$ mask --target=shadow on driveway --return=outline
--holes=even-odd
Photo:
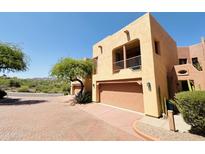
[[[45,100],[25,100],[17,99],[7,98],[3,98],[5,99],[0,99],[0,106],[11,105],[29,105],[43,103],[48,102]]]

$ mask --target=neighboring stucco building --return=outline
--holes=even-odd
[[[160,117],[165,109],[164,101],[170,97],[175,91],[177,87],[177,81],[174,77],[174,65],[178,65],[177,48],[176,43],[169,35],[151,15],[147,13],[117,32],[105,38],[93,46],[93,58],[96,64],[96,69],[92,79],[92,87],[93,101],[99,102],[139,112],[156,117]]]
[[[92,78],[91,77],[87,77],[89,78],[82,79],[84,86],[84,91],[88,92],[92,92]],[[75,81],[76,82],[71,82],[71,86],[70,93],[72,95],[77,95],[81,88],[81,86],[79,82]]]
[[[77,95],[81,88],[80,85],[80,83],[76,81],[77,82],[71,82],[70,90],[70,94],[73,95]]]
[[[83,82],[84,86],[84,90],[85,92],[89,92],[92,93],[92,75],[88,76],[85,78],[80,80]],[[70,94],[73,95],[77,95],[79,92],[81,88],[81,87],[80,83],[77,81],[73,82],[71,82],[70,90]],[[84,61],[89,60],[89,58],[83,58]]]
[[[189,88],[188,83],[189,83],[197,90],[205,90],[205,69],[204,71],[205,65],[205,40],[202,38],[201,42],[197,44],[186,47],[178,47],[178,53],[179,65],[177,65],[176,64],[175,69],[177,76],[178,81],[179,79],[178,86],[178,90],[180,91],[184,91],[189,90]]]

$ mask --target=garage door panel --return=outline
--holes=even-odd
[[[106,84],[102,85],[102,87],[101,92],[102,90],[105,91],[119,92],[128,93],[142,93],[142,90],[137,83],[135,84],[131,83],[133,84],[128,83],[130,84],[125,83],[127,84],[123,84],[124,83],[120,84]]]
[[[106,84],[100,85],[100,101],[103,103],[115,106],[132,110],[140,112],[144,112],[143,99],[143,97],[142,86],[141,86],[136,83],[128,83],[122,84],[124,83],[119,84]]]

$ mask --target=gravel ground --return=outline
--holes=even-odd
[[[205,137],[200,136],[188,133],[184,133],[168,131],[164,129],[152,126],[144,123],[138,122],[136,125],[137,128],[144,133],[152,136],[158,138],[160,138],[160,140],[169,141],[205,141]]]

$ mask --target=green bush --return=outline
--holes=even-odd
[[[45,93],[49,93],[49,90],[48,89],[44,89],[40,92]]]
[[[64,92],[64,95],[69,95],[69,92]]]
[[[28,87],[31,88],[35,88],[36,86],[36,84],[34,83],[28,83]]]
[[[9,87],[9,79],[3,78],[4,77],[0,77],[0,88],[6,89],[5,88]]]
[[[17,88],[21,86],[20,82],[16,80],[12,80],[12,78],[9,82],[9,87],[17,87]]]
[[[192,126],[191,132],[199,134],[205,135],[205,91],[189,91],[187,92],[183,92],[177,93],[173,101],[174,105],[175,104],[182,115],[186,123]]]
[[[192,65],[199,71],[202,71],[202,68],[199,62]]]
[[[8,94],[4,91],[0,89],[0,99],[1,99]]]
[[[29,89],[29,87],[27,86],[23,86],[19,88],[18,91],[19,92],[30,92]]]
[[[48,93],[50,88],[43,85],[38,85],[36,88],[36,92],[40,92],[41,94],[41,92],[46,93]]]
[[[51,87],[53,88],[48,91],[50,93],[58,93],[59,92],[59,88],[53,87]]]
[[[10,91],[16,92],[19,90],[21,91],[22,88],[20,87],[23,87],[23,92],[24,90],[24,88],[27,87],[29,87],[25,89],[29,89],[29,92],[36,92],[53,93],[62,93],[67,92],[69,93],[70,88],[70,84],[64,81],[60,81],[55,79],[22,79],[14,77],[13,78],[1,77],[0,78],[0,89],[2,89]]]
[[[92,102],[92,94],[89,92],[83,92],[81,96],[81,94],[76,95],[75,98],[76,102],[80,104],[84,104]]]
[[[67,84],[63,84],[62,87],[62,92],[70,92],[70,85]]]

